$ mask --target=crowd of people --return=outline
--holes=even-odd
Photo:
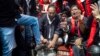
[[[100,56],[100,7],[100,0],[0,0],[0,56]]]

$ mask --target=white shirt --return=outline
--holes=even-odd
[[[52,23],[55,19],[55,18],[51,21],[48,14],[47,13],[47,18],[49,22],[49,25],[53,24]],[[51,36],[51,26],[49,29],[49,35],[48,37],[50,40]]]

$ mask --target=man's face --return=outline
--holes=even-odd
[[[55,15],[55,8],[51,7],[48,9],[48,14],[51,20],[52,19],[53,19]]]
[[[81,10],[77,8],[79,7],[75,6],[71,8],[71,13],[73,17],[79,17],[77,16],[81,15]]]

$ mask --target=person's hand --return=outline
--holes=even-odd
[[[97,19],[98,18],[100,18],[100,14],[99,11],[100,13],[98,5],[95,3],[96,4],[91,4],[90,8],[91,6],[93,16]]]
[[[79,38],[75,40],[75,44],[80,50],[81,48],[82,42],[82,38]]]
[[[47,39],[43,39],[42,42],[43,44],[48,43],[48,40]]]
[[[19,7],[20,12],[23,13],[24,11],[25,10],[21,7]]]
[[[56,42],[50,41],[48,45],[49,50],[50,48],[54,48],[55,44],[55,43]]]
[[[82,38],[77,38],[75,41],[75,45],[80,46],[82,43]]]

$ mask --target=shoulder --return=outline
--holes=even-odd
[[[72,17],[69,17],[67,20],[68,24],[69,22],[70,24]]]
[[[55,16],[55,18],[61,19],[60,18],[60,17],[57,13]]]
[[[55,20],[60,21],[60,19],[59,15],[56,14],[55,16]]]
[[[47,14],[43,14],[45,15],[42,15],[40,19],[42,20],[47,19]]]

